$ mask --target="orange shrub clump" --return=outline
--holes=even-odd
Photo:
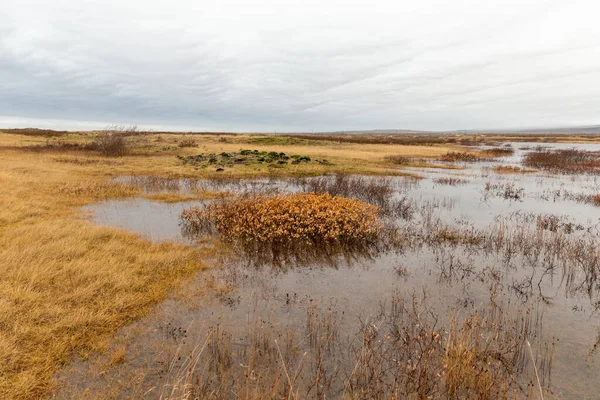
[[[259,242],[284,245],[302,242],[316,245],[337,242],[345,244],[367,241],[375,238],[381,227],[378,213],[380,208],[358,200],[328,194],[298,193],[271,196],[257,195],[232,199],[225,199],[210,204],[204,207],[197,207],[184,211],[181,216],[184,227],[189,233],[217,233],[224,241],[240,241],[246,243],[255,243]]]

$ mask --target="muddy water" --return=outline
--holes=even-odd
[[[126,348],[126,362],[109,367],[106,355],[91,360],[75,362],[58,377],[62,389],[55,395],[59,398],[79,397],[156,398],[160,396],[161,386],[169,380],[169,365],[181,354],[191,351],[216,325],[232,333],[234,347],[244,348],[252,325],[266,322],[276,329],[304,327],[308,310],[315,306],[329,310],[339,318],[342,332],[355,332],[359,321],[369,320],[388,301],[395,290],[410,297],[413,293],[426,296],[443,324],[453,315],[471,312],[499,299],[516,307],[534,308],[543,314],[544,339],[556,342],[550,398],[597,398],[600,388],[599,356],[593,351],[600,329],[600,318],[596,309],[597,295],[567,289],[560,272],[547,274],[525,255],[518,255],[507,261],[499,254],[478,251],[465,247],[443,244],[432,246],[416,246],[390,250],[369,256],[353,255],[353,259],[325,260],[307,267],[295,268],[292,264],[285,269],[251,265],[242,257],[223,257],[213,260],[219,267],[199,277],[184,293],[163,303],[154,315],[123,330],[114,348]],[[496,175],[488,171],[490,163],[481,163],[462,170],[418,170],[427,178],[416,183],[392,177],[397,197],[408,196],[416,209],[412,219],[398,221],[399,225],[418,229],[431,219],[438,219],[447,225],[487,229],[500,221],[507,226],[530,225],[526,216],[555,215],[582,228],[568,234],[581,240],[595,240],[599,237],[600,207],[552,197],[549,193],[558,190],[589,194],[598,192],[596,178],[589,176],[555,176],[546,174]],[[94,222],[135,232],[152,240],[173,240],[191,243],[181,232],[178,217],[181,211],[200,202],[181,203],[172,205],[139,199],[120,201],[108,201],[86,208]],[[223,189],[232,191],[299,190],[298,182],[290,180],[256,180],[230,183]],[[511,184],[523,190],[521,198],[509,199],[485,189],[486,183],[501,185]],[[147,187],[147,191],[185,191],[198,186],[211,186],[210,182],[185,182],[166,186]],[[439,177],[460,177],[468,183],[452,186],[434,183]],[[503,165],[519,162],[524,150],[519,150],[509,159],[496,162]],[[515,148],[528,146],[520,142]]]

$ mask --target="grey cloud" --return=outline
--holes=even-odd
[[[600,9],[596,1],[492,0],[484,2],[472,0],[451,4],[443,0],[358,2],[323,2],[314,0],[281,4],[265,0],[250,2],[235,0],[197,2],[182,0],[174,5],[165,1],[95,2],[26,0],[6,0],[0,8],[0,122],[74,127],[113,123],[131,123],[168,128],[284,131],[388,128],[441,129],[496,128],[571,123],[590,123],[596,117],[600,99],[600,41],[600,28],[594,19]]]

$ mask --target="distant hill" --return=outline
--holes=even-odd
[[[520,129],[507,129],[503,130],[499,129],[469,130],[434,131],[413,130],[401,129],[385,129],[363,130],[351,130],[328,132],[322,132],[320,133],[339,134],[382,134],[386,135],[399,134],[420,134],[433,133],[438,134],[442,133],[467,134],[478,134],[482,133],[501,134],[517,133],[518,134],[567,134],[571,133],[576,134],[600,134],[600,125],[593,125],[589,126],[560,127],[550,128]]]
[[[594,125],[590,126],[567,127],[561,128],[539,129],[518,130],[517,133],[555,133],[560,134],[571,133],[586,134],[584,133],[593,134],[600,133],[600,125]]]

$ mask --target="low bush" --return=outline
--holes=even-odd
[[[178,144],[179,147],[184,148],[188,147],[189,148],[193,148],[198,147],[198,143],[195,140],[191,139],[182,139]]]
[[[225,199],[200,207],[184,210],[181,216],[181,221],[185,231],[193,235],[204,234],[216,234],[225,242],[239,244],[245,247],[294,247],[299,246],[326,247],[330,245],[349,245],[358,244],[374,240],[382,227],[378,215],[378,207],[353,199],[327,194],[297,193],[271,196],[254,195],[231,199]]]
[[[123,135],[116,131],[112,132],[104,132],[98,136],[96,138],[89,147],[92,150],[98,151],[103,155],[109,157],[118,157],[126,155],[129,151],[129,144]]]

